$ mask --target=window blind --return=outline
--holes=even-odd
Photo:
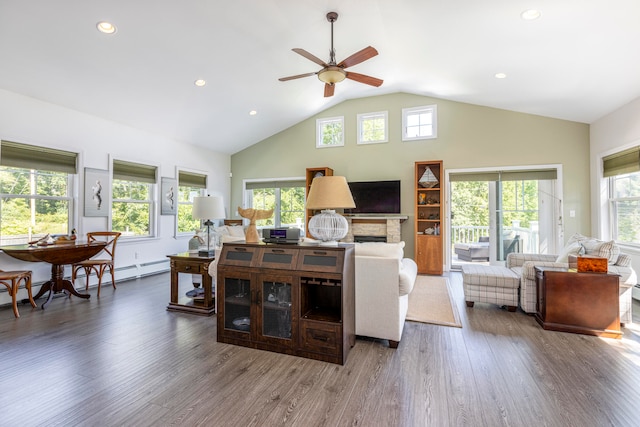
[[[640,146],[638,146],[627,150],[607,156],[603,157],[603,176],[608,177],[630,173],[636,172],[640,172]]]
[[[271,181],[249,182],[246,183],[246,189],[248,190],[270,188],[285,188],[300,187],[304,188],[306,186],[306,182],[303,180],[292,180],[290,181],[284,180],[280,181]]]
[[[460,173],[450,174],[449,179],[451,182],[458,181],[509,181],[534,180],[552,180],[557,179],[557,169],[535,169],[533,170],[494,171],[480,172]]]
[[[77,153],[25,144],[2,140],[0,143],[0,165],[9,167],[60,172],[71,174],[77,174]]]
[[[196,188],[206,188],[206,175],[199,174],[190,172],[179,171],[179,176],[178,180],[179,182],[179,186],[184,186]]]
[[[156,167],[147,165],[117,160],[113,160],[113,179],[151,183],[156,183]]]

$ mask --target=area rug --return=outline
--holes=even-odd
[[[457,309],[452,299],[449,287],[449,282],[447,278],[430,276],[423,276],[419,275],[416,280],[413,291],[409,294],[408,309],[406,320],[411,321],[456,327],[462,327]]]

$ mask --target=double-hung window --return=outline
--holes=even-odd
[[[303,235],[305,211],[305,180],[294,180],[264,181],[254,181],[246,183],[246,190],[245,205],[258,209],[274,209],[274,216],[268,219],[257,221],[257,227],[295,227],[301,229],[301,235]]]
[[[603,160],[604,177],[608,179],[609,214],[611,231],[611,236],[615,242],[640,246],[640,146],[607,156]]]
[[[178,171],[178,186],[179,190],[178,203],[178,234],[183,234],[193,232],[201,228],[201,223],[199,219],[194,219],[192,213],[194,197],[204,195],[206,187],[206,175],[184,171]]]
[[[6,141],[1,141],[0,153],[0,245],[22,244],[49,234],[68,234],[76,221],[73,216],[73,188],[77,171],[76,166],[77,154],[70,152]]]
[[[124,237],[150,237],[155,235],[154,208],[154,198],[156,183],[157,168],[153,166],[117,160],[113,160],[112,198],[112,230],[122,232]]]

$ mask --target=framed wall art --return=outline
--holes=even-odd
[[[161,215],[177,215],[177,203],[178,193],[177,180],[173,178],[161,177]]]
[[[109,171],[89,168],[84,168],[84,216],[89,217],[108,217],[110,208],[110,198],[111,192],[109,186]]]

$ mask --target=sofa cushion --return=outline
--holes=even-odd
[[[562,249],[556,261],[556,262],[561,263],[568,263],[568,259],[569,255],[578,255],[582,249],[582,245],[577,241],[568,244]]]
[[[620,247],[612,240],[607,242],[597,239],[576,233],[568,241],[567,245],[577,242],[585,248],[585,254],[588,255],[607,258],[609,264],[616,264],[618,258],[620,253]]]

